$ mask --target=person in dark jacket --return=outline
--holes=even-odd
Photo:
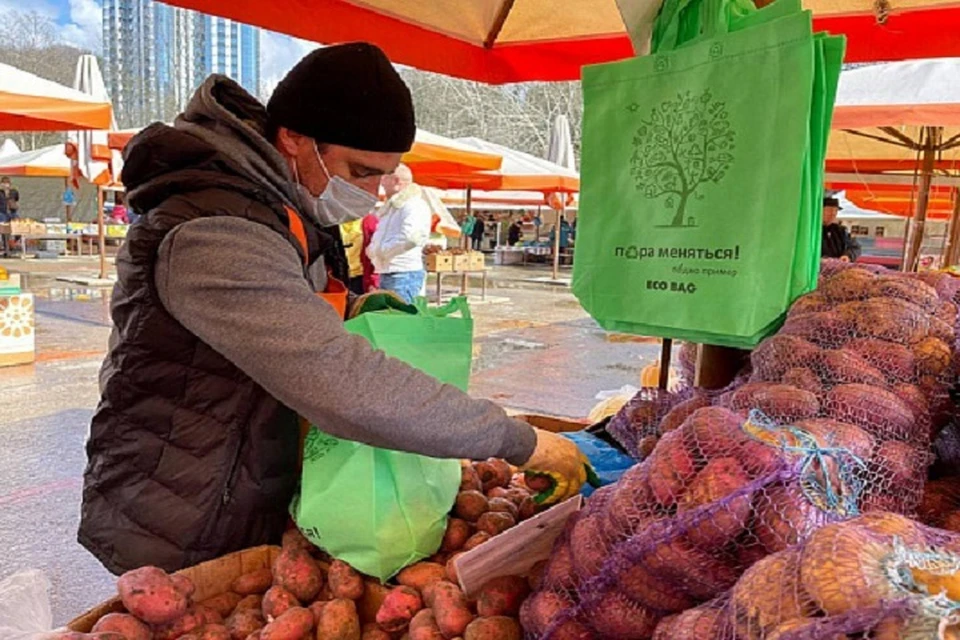
[[[482,217],[478,215],[476,218],[470,234],[472,241],[472,248],[477,251],[482,250],[482,242],[485,231],[485,223]]]
[[[823,203],[822,258],[836,258],[846,262],[855,262],[862,252],[859,244],[849,233],[846,228],[836,221],[840,210],[839,201],[836,197],[825,197]]]
[[[508,229],[508,245],[513,246],[517,245],[522,240],[523,236],[522,227],[520,221],[514,220],[510,225]]]
[[[318,49],[303,58],[278,85],[266,108],[229,78],[213,75],[203,83],[172,127],[157,123],[139,133],[127,147],[122,179],[128,190],[128,205],[143,216],[131,229],[118,257],[111,313],[114,327],[100,377],[101,399],[90,426],[78,540],[114,574],[149,564],[171,571],[247,547],[280,541],[298,480],[299,415],[335,437],[436,457],[482,459],[495,455],[527,469],[542,469],[562,481],[562,497],[576,493],[585,476],[582,455],[569,440],[511,419],[494,403],[478,400],[375,350],[363,339],[347,333],[331,296],[340,247],[331,233],[340,223],[365,216],[375,204],[381,177],[392,172],[414,141],[414,116],[410,92],[384,54],[373,45],[354,43]],[[352,310],[374,299],[353,299]]]

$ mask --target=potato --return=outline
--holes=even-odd
[[[517,616],[524,601],[529,596],[530,590],[527,580],[519,576],[502,576],[491,580],[482,586],[477,597],[477,614],[483,617],[500,616]]]
[[[932,318],[916,305],[895,298],[877,297],[863,302],[851,303],[838,307],[837,312],[851,320],[859,336],[876,338],[902,344],[913,344],[924,338],[929,330]]]
[[[541,560],[534,565],[529,571],[527,577],[528,588],[532,591],[539,590],[543,581],[549,560]]]
[[[343,599],[334,599],[326,604],[321,612],[320,619],[317,625],[316,634],[317,640],[361,640],[361,626],[356,604],[353,600]]]
[[[281,544],[283,548],[297,548],[312,554],[319,550],[317,547],[305,537],[303,533],[295,526],[286,530],[283,535]]]
[[[526,488],[512,487],[507,490],[506,497],[514,503],[518,507],[522,504],[524,500],[531,496],[530,491]]]
[[[493,511],[482,514],[477,522],[478,531],[487,533],[494,536],[514,526],[516,522],[512,516],[508,513],[496,512],[491,512]]]
[[[223,618],[229,616],[243,599],[243,597],[233,592],[228,591],[203,601],[201,605],[217,612]]]
[[[865,463],[871,459],[877,441],[868,433],[859,427],[829,419],[812,419],[799,422],[795,425],[813,436],[821,448],[829,448],[840,447],[846,449]]]
[[[222,624],[224,620],[222,616],[215,610],[202,604],[198,604],[194,606],[194,610],[201,616],[205,624]]]
[[[258,594],[264,594],[270,587],[273,583],[273,575],[271,569],[260,569],[240,576],[234,580],[230,590],[242,596]]]
[[[334,560],[330,565],[327,576],[328,581],[331,593],[334,599],[343,599],[358,600],[363,596],[364,590],[364,584],[362,576],[348,564],[340,560]]]
[[[265,618],[270,621],[278,617],[290,608],[300,606],[300,602],[292,593],[280,586],[277,585],[270,588],[263,597],[262,606],[262,611]]]
[[[246,609],[236,611],[226,619],[225,625],[230,633],[233,640],[244,640],[251,634],[260,629],[265,625],[265,621],[264,617],[259,610]]]
[[[675,612],[682,611],[694,606],[695,602],[687,595],[677,588],[666,583],[660,578],[652,574],[641,564],[634,564],[619,575],[619,587],[627,597],[647,608],[662,612]]]
[[[557,617],[574,606],[573,602],[565,595],[551,591],[543,591],[533,595],[524,603],[521,613],[521,623],[527,632],[539,637],[547,630]],[[570,620],[560,625],[556,626],[550,636],[551,640],[601,640],[580,622],[576,620]]]
[[[860,338],[850,342],[845,349],[857,354],[874,367],[885,374],[890,381],[911,382],[915,377],[915,363],[913,354],[910,349],[900,344],[872,338]]]
[[[302,602],[309,602],[315,598],[323,585],[324,579],[319,567],[310,555],[302,549],[289,547],[281,550],[274,562],[272,568],[274,579],[274,583],[284,588]]]
[[[319,625],[320,618],[323,610],[330,600],[326,601],[317,601],[311,604],[307,607],[313,616],[315,626]]]
[[[665,435],[646,463],[649,475],[649,484],[657,503],[666,508],[673,507],[688,484],[696,474],[693,457],[685,447],[681,430]]]
[[[678,428],[695,412],[699,409],[710,406],[710,400],[706,395],[698,394],[690,398],[675,405],[664,417],[661,421],[658,429],[660,436]]]
[[[789,315],[800,315],[806,313],[816,312],[829,310],[830,304],[822,293],[815,291],[801,297],[794,301],[789,310]]]
[[[684,443],[690,443],[688,450],[697,454],[696,458],[706,461],[716,458],[729,456],[740,447],[746,436],[741,427],[744,421],[740,415],[723,407],[716,406],[703,408],[692,414],[682,427]]]
[[[817,290],[830,302],[844,302],[863,299],[872,295],[876,276],[871,272],[858,268],[849,268],[829,277],[824,278]]]
[[[248,636],[247,636],[246,640],[260,640],[261,635],[261,631],[257,630],[252,633]]]
[[[457,495],[453,513],[459,518],[468,522],[475,522],[488,510],[489,506],[486,496],[482,492],[470,490],[461,492]]]
[[[194,595],[196,588],[194,584],[190,578],[181,574],[171,574],[170,577],[175,586],[183,595],[189,599]]]
[[[521,521],[531,518],[537,514],[540,507],[532,497],[528,496],[521,501],[518,510],[518,516]]]
[[[98,620],[92,629],[92,633],[103,632],[112,632],[121,634],[127,640],[152,640],[152,632],[149,626],[132,615],[120,613],[110,613]]]
[[[778,485],[759,491],[755,504],[756,515],[752,525],[753,533],[768,553],[774,553],[785,549],[808,537],[815,529],[839,518],[827,512],[822,511],[811,503],[798,487],[791,485]]]
[[[817,363],[821,351],[818,346],[799,336],[777,334],[763,341],[754,351],[751,355],[751,361],[755,374],[763,381],[773,382],[779,380],[788,370],[798,367],[811,367]]]
[[[659,618],[656,615],[634,603],[619,593],[613,592],[608,592],[591,607],[586,611],[586,621],[604,640],[632,640],[638,638],[651,638]]]
[[[450,552],[459,551],[464,545],[472,533],[472,526],[463,519],[450,517],[448,522],[441,546],[442,551]]]
[[[166,572],[156,567],[149,566],[126,572],[117,581],[118,593],[127,611],[144,622],[154,625],[161,625],[174,621],[186,613],[189,603],[189,596],[182,591]]]
[[[264,626],[260,633],[261,640],[299,640],[308,634],[314,626],[314,617],[312,612],[308,609],[300,607],[292,607],[271,622]]]
[[[776,336],[794,336],[802,338],[817,346],[825,348],[838,348],[844,345],[855,332],[852,320],[847,319],[837,311],[825,311],[798,315],[789,317]]]
[[[468,464],[461,467],[461,482],[459,491],[475,491],[479,492],[483,490],[483,485],[476,470],[473,465]]]
[[[605,520],[600,514],[589,514],[585,511],[581,511],[572,530],[569,541],[573,566],[582,581],[598,574],[610,553],[604,535],[604,524]]]
[[[761,640],[782,622],[811,615],[815,609],[800,584],[800,550],[790,550],[775,554],[759,561],[746,571],[732,591],[731,598],[731,616],[737,628],[737,636],[749,640]]]
[[[505,513],[511,516],[515,522],[518,518],[519,514],[518,506],[508,498],[500,498],[498,497],[489,499],[488,503],[489,507],[489,512],[496,512]]]
[[[433,611],[438,627],[445,638],[452,638],[462,635],[473,618],[466,599],[459,587],[446,581],[430,583],[424,594],[424,599]]]
[[[678,504],[678,514],[720,501],[739,489],[743,489],[751,480],[735,458],[727,458],[714,458],[697,474]],[[725,507],[712,513],[692,528],[687,535],[691,542],[707,549],[723,547],[730,542],[744,530],[751,516],[752,508],[752,493],[745,493],[729,500]]]
[[[405,586],[399,586],[388,593],[376,615],[376,623],[384,630],[391,633],[397,633],[405,630],[416,613],[423,608],[423,601],[419,592],[415,589]]]
[[[491,539],[493,537],[488,532],[482,531],[478,531],[469,538],[464,545],[463,551],[469,551],[477,547]]]
[[[805,391],[809,391],[815,395],[820,396],[823,392],[823,386],[820,379],[813,369],[806,367],[795,367],[785,372],[780,381],[782,383],[786,385],[790,385]]]
[[[444,565],[428,562],[420,562],[405,568],[398,574],[396,580],[400,585],[410,587],[422,591],[429,583],[445,579],[446,571]]]
[[[916,417],[907,405],[894,394],[882,388],[859,384],[849,384],[835,387],[828,395],[824,403],[825,412],[829,418],[863,427],[870,435],[880,439],[892,439],[907,440],[912,436]]]
[[[865,359],[854,352],[846,349],[826,350],[820,355],[820,369],[823,381],[829,385],[856,383],[884,387],[886,383],[886,377],[881,371],[868,363]]]
[[[231,634],[224,625],[216,624],[207,624],[191,634],[196,636],[198,640],[232,640]]]
[[[937,337],[927,337],[913,345],[911,349],[916,363],[917,370],[920,375],[942,376],[948,373],[952,362],[952,352],[947,343]]]
[[[475,463],[474,467],[481,482],[484,491],[488,491],[495,487],[501,487],[505,488],[509,486],[511,480],[512,474],[510,466],[505,460],[491,458],[486,461]]]
[[[940,299],[934,288],[921,281],[905,278],[901,275],[879,277],[874,280],[869,291],[871,297],[887,297],[900,299],[914,304],[928,312],[934,312],[940,304]]]
[[[522,640],[523,632],[517,621],[509,617],[501,616],[478,618],[470,623],[464,633],[463,640]]]
[[[456,567],[456,562],[458,558],[462,556],[465,552],[457,552],[451,556],[445,565],[445,573],[444,575],[445,579],[455,584],[459,584],[459,579]]]
[[[153,626],[154,633],[153,640],[175,640],[181,636],[194,631],[207,624],[207,619],[204,611],[198,611],[196,607],[190,607],[183,615],[172,621],[166,623]]]
[[[362,631],[361,640],[392,640],[391,635],[381,629],[374,623],[368,623],[363,626]]]
[[[252,594],[244,597],[239,601],[234,609],[234,612],[249,609],[255,610],[259,612],[262,610],[262,603],[263,595]]]
[[[559,544],[554,546],[543,577],[543,584],[546,589],[571,589],[575,587],[578,580],[574,568],[569,544]]]
[[[766,386],[754,387],[754,383],[749,383],[734,392],[731,405],[734,410],[747,411],[757,408],[770,418],[780,423],[789,423],[816,416],[820,409],[819,401],[813,393],[788,385],[781,384]]]
[[[552,478],[546,474],[530,471],[526,471],[524,477],[525,483],[533,494],[538,494],[553,488],[554,482]]]
[[[433,613],[430,609],[423,609],[416,614],[410,622],[409,631],[410,640],[445,640],[438,627]]]
[[[951,302],[941,302],[938,306],[934,313],[934,317],[951,327],[956,326],[958,318],[958,309],[957,305]]]

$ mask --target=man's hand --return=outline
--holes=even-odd
[[[393,309],[413,315],[417,314],[417,308],[413,305],[407,303],[394,293],[390,291],[377,290],[357,297],[348,311],[347,318],[349,320],[363,313],[381,311]]]
[[[577,494],[588,480],[593,484],[598,484],[587,459],[572,441],[560,435],[536,428],[537,442],[533,455],[520,468],[526,471],[527,482],[531,489],[538,492],[534,500],[540,504],[551,504],[563,501]]]

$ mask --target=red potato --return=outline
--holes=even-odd
[[[682,537],[667,535],[665,528],[670,526],[670,522],[660,522],[649,528],[651,539],[662,540],[640,558],[640,563],[649,573],[669,582],[696,600],[709,600],[730,588],[735,583],[738,576],[737,569],[728,558],[717,555],[715,551],[705,551],[695,547]]]
[[[268,622],[278,617],[291,608],[300,606],[299,600],[291,593],[279,585],[270,588],[263,597],[262,606],[262,613]]]
[[[874,385],[883,388],[886,384],[887,380],[885,375],[861,356],[851,350],[845,349],[823,351],[820,356],[820,369],[823,380],[827,385],[848,384],[853,383]]]
[[[459,518],[450,518],[441,545],[441,551],[452,552],[462,549],[467,540],[473,532],[471,525],[467,522]]]
[[[422,591],[429,584],[436,581],[445,579],[446,575],[446,570],[444,565],[430,562],[421,562],[405,568],[397,575],[397,580],[398,584],[416,589]]]
[[[232,635],[225,626],[217,624],[207,624],[187,635],[197,640],[232,640]]]
[[[294,607],[287,610],[273,621],[264,626],[260,633],[261,640],[300,640],[306,636],[314,626],[314,617],[312,612],[308,609],[300,607]]]
[[[251,634],[259,630],[265,625],[265,621],[264,617],[259,610],[247,609],[242,610],[238,610],[226,619],[225,625],[230,633],[233,640],[245,640]]]
[[[196,630],[208,623],[205,611],[198,611],[196,607],[190,607],[183,615],[172,621],[162,624],[153,626],[154,633],[153,640],[175,640],[181,636]]]
[[[816,529],[838,518],[832,514],[821,510],[812,504],[799,488],[795,486],[777,485],[758,493],[754,506],[756,514],[751,527],[755,536],[768,553],[775,553],[786,549],[807,538]]]
[[[262,604],[263,596],[254,594],[255,595],[249,595],[244,597],[239,601],[234,609],[234,612],[250,609],[259,612],[262,610]]]
[[[491,458],[483,462],[474,463],[474,467],[481,482],[484,491],[488,491],[495,487],[501,487],[505,488],[509,486],[512,476],[512,472],[508,463],[501,459]]]
[[[298,528],[294,527],[286,530],[283,535],[281,544],[283,548],[294,548],[302,550],[312,554],[318,550],[316,546],[306,538]]]
[[[524,629],[530,633],[539,637],[549,628],[556,618],[574,606],[572,601],[565,595],[551,591],[542,591],[535,594],[524,603],[521,613],[521,622]],[[555,627],[551,635],[551,640],[602,640],[578,620],[569,620]]]
[[[837,348],[843,346],[850,336],[854,335],[853,323],[836,310],[803,314],[789,317],[777,335],[785,335],[800,337],[822,348]]]
[[[790,306],[789,315],[797,315],[814,312],[825,311],[830,308],[830,304],[822,293],[815,291],[799,298]]]
[[[460,492],[467,491],[474,491],[481,492],[483,489],[483,485],[476,470],[472,464],[466,464],[461,467],[461,482],[459,490]]]
[[[521,501],[518,510],[518,516],[521,521],[531,518],[537,514],[539,510],[539,506],[531,496],[528,496]]]
[[[189,605],[189,596],[182,591],[166,572],[156,567],[143,567],[125,573],[117,581],[118,593],[127,611],[148,624],[160,625],[171,622],[184,615]]]
[[[477,525],[478,531],[488,533],[493,537],[512,527],[516,524],[515,519],[508,513],[491,511],[483,514],[478,520]]]
[[[246,640],[260,640],[261,634],[262,633],[258,630],[252,633],[248,636],[247,636]]]
[[[424,593],[424,599],[433,611],[438,627],[445,638],[454,638],[458,636],[462,636],[467,626],[473,619],[473,615],[470,610],[465,596],[458,586],[444,581],[431,583]]]
[[[915,363],[913,354],[909,348],[899,344],[873,338],[860,338],[850,342],[845,348],[861,357],[871,365],[886,375],[888,379],[892,381],[909,382],[915,378]]]
[[[687,595],[670,585],[657,576],[653,575],[641,564],[636,564],[620,574],[619,585],[625,595],[646,608],[663,612],[673,612],[682,611],[694,606],[695,602]]]
[[[871,436],[881,439],[895,439],[902,440],[910,438],[914,428],[915,416],[908,406],[894,394],[884,389],[872,386],[859,384],[849,384],[835,387],[828,395],[824,405],[827,416],[839,421],[857,425],[866,430]]]
[[[669,434],[662,439],[648,461],[649,485],[657,502],[663,507],[668,508],[674,506],[688,484],[696,474],[694,460],[683,444],[682,430]]]
[[[364,590],[364,584],[362,576],[348,564],[340,560],[334,560],[330,565],[327,576],[327,578],[331,593],[334,599],[341,599],[358,600],[363,596]]]
[[[778,334],[762,342],[751,355],[751,361],[755,373],[761,381],[774,382],[782,378],[788,370],[798,367],[811,367],[817,362],[821,351],[818,346],[798,336]]]
[[[956,326],[958,318],[958,308],[953,302],[943,302],[938,305],[934,315],[937,319],[952,327]]]
[[[410,622],[409,631],[410,640],[444,640],[443,636],[436,622],[433,612],[429,609],[423,609],[416,614]]]
[[[646,460],[653,452],[659,440],[659,436],[653,435],[647,435],[640,439],[637,446],[638,455],[638,459],[642,461]]]
[[[812,369],[807,367],[797,367],[787,370],[781,379],[782,384],[790,385],[805,391],[810,392],[818,396],[823,393],[823,386],[820,379]]]
[[[445,579],[455,584],[459,584],[459,578],[456,567],[456,561],[466,552],[459,552],[453,554],[449,559],[445,565],[445,573],[444,575]]]
[[[316,601],[318,602],[311,603],[308,608],[313,616],[315,626],[319,625],[319,623],[323,610],[329,601]]]
[[[946,342],[936,337],[927,337],[912,346],[912,350],[919,375],[942,376],[949,372],[952,360],[952,351]]]
[[[870,297],[887,297],[900,299],[916,305],[928,312],[934,312],[940,304],[940,299],[935,289],[927,284],[915,279],[909,280],[900,276],[882,276],[875,279],[871,284]]]
[[[509,494],[509,489],[507,488],[496,486],[485,492],[488,499],[499,498],[506,498]]]
[[[201,617],[205,624],[214,624],[218,625],[223,623],[223,616],[221,615],[215,610],[202,604],[198,604],[194,606],[195,612]]]
[[[478,531],[469,538],[464,545],[463,551],[469,551],[483,544],[492,538],[490,534],[484,531]]]
[[[501,616],[477,618],[468,625],[464,633],[463,640],[522,640],[523,632],[517,621],[509,617]]]
[[[813,393],[788,385],[779,384],[768,386],[756,387],[752,385],[761,383],[749,383],[734,392],[732,399],[732,408],[739,411],[760,410],[768,417],[780,423],[789,423],[816,416],[820,409],[819,401]]]
[[[453,513],[459,518],[468,522],[476,522],[489,508],[488,501],[485,495],[478,491],[463,491],[458,494],[456,500]]]
[[[746,437],[741,427],[744,421],[741,416],[723,407],[706,407],[695,412],[687,419],[682,428],[684,440],[691,443],[690,449],[697,452],[699,458],[705,461],[720,457],[726,457],[739,448]]]
[[[323,575],[319,567],[309,553],[299,548],[291,548],[282,549],[274,562],[272,568],[274,579],[274,583],[284,588],[302,602],[309,602],[316,597],[324,583]]]
[[[751,480],[735,458],[713,458],[698,474],[691,483],[678,505],[678,513],[696,509],[716,502],[745,487]],[[745,529],[750,518],[752,509],[752,493],[746,493],[730,500],[726,507],[711,514],[705,518],[688,532],[688,538],[696,545],[709,549],[722,547],[729,543]]]
[[[184,575],[180,574],[171,574],[170,577],[175,586],[185,597],[190,598],[194,595],[196,588],[191,579]]]
[[[876,278],[875,274],[860,268],[849,268],[829,277],[824,278],[819,287],[819,293],[825,297],[829,302],[844,302],[862,299],[871,296]]]
[[[401,632],[407,628],[416,613],[423,608],[423,601],[419,592],[411,587],[401,586],[392,590],[388,593],[376,615],[376,623],[384,630],[391,633]]]
[[[699,394],[679,403],[668,412],[661,421],[659,427],[659,433],[662,435],[678,428],[695,412],[700,409],[710,405],[709,397]]]
[[[598,574],[609,554],[609,550],[604,536],[604,519],[600,515],[588,516],[582,511],[571,532],[570,541],[571,557],[573,565],[580,580],[584,580]]]
[[[534,565],[530,570],[527,577],[528,588],[532,591],[539,590],[543,582],[549,560],[541,560]]]
[[[532,496],[529,490],[525,488],[512,487],[507,490],[506,497],[514,503],[518,508],[522,503],[526,499]]]
[[[477,614],[482,617],[503,616],[511,616],[516,617],[519,613],[521,605],[529,595],[530,591],[527,580],[519,576],[502,576],[491,580],[482,586],[477,597]]]
[[[111,613],[101,618],[92,628],[92,633],[103,632],[109,632],[118,633],[128,640],[152,640],[152,632],[149,626],[132,615],[120,613]]]
[[[509,515],[516,521],[519,516],[518,506],[508,498],[491,498],[488,503],[489,507],[489,512],[505,513]]]
[[[204,601],[200,604],[218,613],[223,618],[229,616],[243,599],[243,597],[233,592],[227,591]]]
[[[231,585],[231,591],[239,594],[242,596],[263,594],[270,588],[273,583],[273,575],[270,569],[266,568],[247,573],[238,577]]]
[[[323,609],[316,630],[316,640],[361,640],[361,625],[356,604],[353,600],[341,599],[336,599],[327,603]]]
[[[524,481],[526,485],[533,494],[538,494],[550,490],[553,486],[553,480],[547,474],[538,473],[527,471],[524,476]]]
[[[836,447],[844,448],[864,462],[868,462],[872,456],[876,441],[869,433],[857,426],[828,419],[813,419],[797,422],[796,426],[813,436],[821,447],[831,448]]]
[[[590,608],[586,615],[586,621],[604,640],[633,640],[637,638],[651,638],[659,618],[651,612],[632,602],[620,593],[610,592],[605,594],[597,602],[596,606]]]
[[[363,626],[362,631],[361,640],[392,640],[392,636],[378,627],[375,623],[368,623]]]

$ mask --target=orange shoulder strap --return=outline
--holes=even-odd
[[[288,227],[291,233],[297,240],[303,251],[303,258],[305,266],[309,264],[309,254],[308,243],[305,228],[302,220],[297,212],[292,208],[288,206],[285,208],[288,218]]]

